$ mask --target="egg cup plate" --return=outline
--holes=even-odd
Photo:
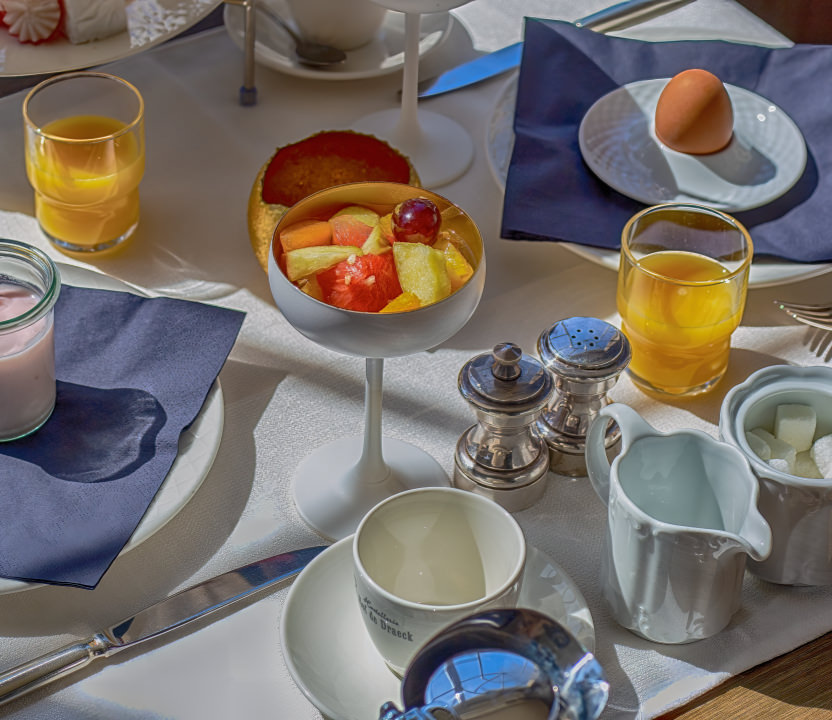
[[[658,99],[669,79],[650,79],[627,84],[601,97],[586,113],[580,125],[578,138],[582,156],[589,167],[603,182],[624,195],[649,205],[667,202],[694,202],[729,212],[745,211],[768,203],[790,190],[804,172],[807,156],[806,146],[801,131],[783,110],[768,100],[748,90],[725,83],[734,111],[734,135],[727,147],[721,151],[705,155],[694,155],[677,152],[664,145],[656,136],[653,121]]]

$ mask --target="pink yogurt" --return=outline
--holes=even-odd
[[[17,329],[0,333],[0,440],[8,440],[23,436],[36,429],[48,418],[54,408],[56,393],[53,324],[54,313],[50,311],[35,322]],[[39,302],[40,296],[31,289],[21,285],[0,281],[0,321],[7,321],[20,316]]]

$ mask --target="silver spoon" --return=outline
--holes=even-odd
[[[330,46],[308,41],[297,34],[283,19],[261,3],[256,3],[256,9],[272,22],[280,26],[292,39],[295,44],[295,53],[298,61],[302,64],[314,67],[324,67],[343,63],[347,57],[344,51]]]

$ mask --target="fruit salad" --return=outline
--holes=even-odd
[[[277,238],[279,242],[279,265],[290,281],[305,293],[325,303],[348,310],[375,313],[390,313],[414,310],[443,300],[464,285],[473,276],[475,264],[472,253],[464,237],[452,227],[451,219],[462,214],[453,205],[441,213],[433,200],[415,195],[389,208],[346,205],[325,216],[300,220],[281,229]]]

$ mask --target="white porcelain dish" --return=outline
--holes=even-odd
[[[256,22],[255,58],[258,63],[287,74],[318,80],[349,80],[381,76],[395,72],[403,67],[405,38],[404,29],[404,14],[393,11],[389,11],[378,34],[373,41],[364,46],[347,52],[347,59],[343,64],[327,68],[313,68],[298,63],[294,57],[292,42],[286,33],[267,20],[257,17]],[[452,26],[452,16],[447,12],[424,14],[421,18],[419,52],[422,56],[439,46],[447,38]],[[226,5],[224,12],[225,26],[231,38],[239,48],[244,49],[244,8]],[[288,19],[288,13],[282,3],[272,2],[276,13]]]
[[[175,36],[194,25],[220,4],[221,0],[127,0],[128,30],[105,39],[75,45],[62,37],[50,42],[36,45],[21,43],[7,32],[5,28],[0,28],[0,76],[21,76],[61,72],[89,67],[117,60],[153,47]]]
[[[184,508],[199,488],[213,463],[221,441],[224,419],[224,401],[220,384],[218,379],[210,389],[204,405],[194,421],[181,435],[179,443],[179,452],[168,474],[146,512],[121,554],[129,552],[160,530]],[[145,294],[135,287],[103,274],[75,266],[58,263],[62,281],[69,285]],[[32,583],[0,578],[0,594],[19,592],[42,586],[38,583]]]
[[[377,717],[380,706],[387,700],[400,701],[399,681],[387,667],[366,632],[354,588],[352,561],[352,536],[348,536],[333,545],[312,561],[295,581],[288,594],[281,619],[281,644],[288,669],[299,688],[323,715],[333,720],[366,720]],[[589,650],[594,649],[594,624],[589,610],[579,589],[560,567],[540,550],[530,546],[518,606],[538,610],[564,625]]]
[[[731,213],[752,209],[768,203],[786,193],[801,176],[805,168],[807,153],[802,133],[788,115],[772,102],[748,90],[724,83],[734,110],[734,136],[728,146],[720,152],[698,156],[677,152],[663,145],[655,133],[653,120],[659,96],[669,81],[665,79],[651,79],[629,83],[599,98],[584,115],[578,133],[579,144],[584,161],[602,181],[622,194],[649,205],[665,202],[698,202]]]
[[[486,134],[487,149],[487,157],[492,174],[500,187],[504,189],[514,143],[513,122],[517,88],[517,79],[515,74],[502,88],[497,99]],[[766,258],[753,260],[749,282],[750,287],[770,287],[782,285],[814,277],[832,271],[832,264],[826,263],[806,264]],[[560,243],[566,248],[587,260],[617,272],[619,263],[619,251],[570,243]]]

